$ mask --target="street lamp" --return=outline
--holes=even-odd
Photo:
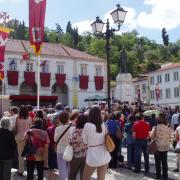
[[[106,44],[105,49],[106,49],[107,67],[107,79],[108,103],[108,112],[110,112],[110,104],[111,106],[110,99],[110,49],[111,51],[110,43],[110,39],[113,35],[113,33],[120,30],[120,28],[124,22],[126,15],[127,11],[125,11],[118,3],[117,8],[117,9],[112,12],[111,11],[111,15],[115,24],[117,24],[118,28],[116,29],[112,28],[110,29],[109,23],[109,19],[107,19],[106,26],[106,31],[103,33],[102,34],[103,28],[105,23],[98,17],[96,17],[96,19],[91,25],[93,32],[96,36],[100,38],[104,38],[106,40]]]

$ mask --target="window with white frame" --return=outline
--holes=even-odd
[[[33,63],[28,63],[30,62],[26,63],[26,71],[28,72],[32,72],[33,70]]]
[[[174,97],[180,97],[180,88],[179,87],[175,87],[174,90]]]
[[[165,82],[169,82],[170,81],[170,77],[169,73],[166,73],[165,76]]]
[[[153,85],[154,85],[154,77],[150,77],[150,84]]]
[[[57,65],[57,73],[60,74],[64,74],[64,65],[65,64],[61,63]]]
[[[80,75],[87,75],[87,65],[80,65]]]
[[[178,81],[179,79],[179,75],[178,71],[174,72],[173,73],[174,81]]]
[[[13,58],[9,58],[9,70],[12,71],[16,71],[17,69],[17,59]]]
[[[165,89],[166,98],[170,98],[171,96],[170,88],[166,88],[168,89]]]
[[[143,84],[142,87],[142,93],[146,93],[146,88],[147,88],[146,84]]]
[[[49,65],[50,64],[46,63],[41,66],[42,72],[43,73],[48,73],[49,71]]]
[[[150,93],[150,99],[153,100],[155,99],[155,94],[154,90],[151,90]]]
[[[100,66],[96,66],[95,69],[95,75],[98,76],[102,76],[102,67]]]
[[[157,78],[157,83],[161,83],[162,81],[161,75],[158,75]]]

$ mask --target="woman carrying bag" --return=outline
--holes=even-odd
[[[82,134],[84,143],[87,144],[88,147],[86,159],[86,163],[83,175],[83,180],[90,180],[92,175],[97,168],[97,176],[98,180],[105,180],[105,176],[109,161],[110,161],[111,157],[105,146],[105,140],[106,132],[107,134],[106,128],[102,121],[100,108],[96,107],[94,107],[90,110],[88,120],[89,122],[85,124],[84,129]]]
[[[70,140],[70,143],[73,148],[73,158],[71,162],[70,163],[70,171],[68,180],[76,180],[76,177],[79,171],[80,171],[80,180],[82,180],[82,177],[85,165],[87,149],[87,147],[83,142],[82,133],[84,126],[88,121],[87,122],[88,117],[85,115],[80,115],[77,117],[76,124],[76,129],[73,130]]]
[[[175,134],[175,138],[177,142],[175,149],[175,151],[177,154],[177,161],[179,172],[179,177],[180,175],[180,114],[179,116],[179,120],[178,118],[179,124],[179,125],[176,129]]]
[[[167,158],[167,154],[170,148],[171,136],[172,133],[170,128],[167,126],[167,122],[165,116],[162,114],[160,114],[158,119],[157,120],[157,126],[153,127],[153,128],[150,134],[150,138],[155,140],[157,148],[157,154],[156,152],[154,156],[155,158],[156,176],[155,179],[159,179],[163,178],[164,180],[168,179],[168,167]],[[161,171],[162,168],[162,172]],[[161,166],[162,164],[162,167]]]
[[[69,170],[69,162],[65,161],[63,158],[63,154],[66,148],[69,144],[69,141],[71,133],[74,128],[74,127],[71,126],[71,124],[69,124],[69,113],[67,112],[61,112],[60,116],[59,117],[60,122],[60,126],[59,126],[55,129],[54,140],[54,141],[57,145],[57,159],[59,174],[59,180],[66,180],[64,179],[68,178]]]

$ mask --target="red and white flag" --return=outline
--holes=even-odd
[[[30,42],[34,49],[35,54],[38,55],[41,53],[41,46],[44,40],[44,26],[45,18],[46,4],[46,0],[29,0],[29,30]]]
[[[156,86],[155,92],[156,94],[156,100],[158,101],[160,97],[160,87],[158,83]]]
[[[4,78],[4,59],[5,61],[4,57],[6,44],[8,40],[9,34],[11,30],[7,28],[3,27],[0,27],[0,80],[3,80]]]

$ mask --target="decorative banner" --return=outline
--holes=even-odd
[[[160,88],[158,83],[156,86],[155,92],[156,94],[156,100],[158,101],[160,97]]]
[[[30,60],[30,54],[26,52],[25,54],[24,52],[22,56],[23,60]]]
[[[138,99],[141,99],[141,93],[139,88],[138,91]]]
[[[29,30],[30,42],[33,48],[36,55],[40,55],[41,51],[41,46],[43,42],[44,38],[44,26],[45,18],[46,4],[46,0],[29,0]]]
[[[7,28],[3,27],[0,27],[0,80],[3,80],[4,78],[4,58],[6,43],[7,43],[9,34],[11,30]]]

